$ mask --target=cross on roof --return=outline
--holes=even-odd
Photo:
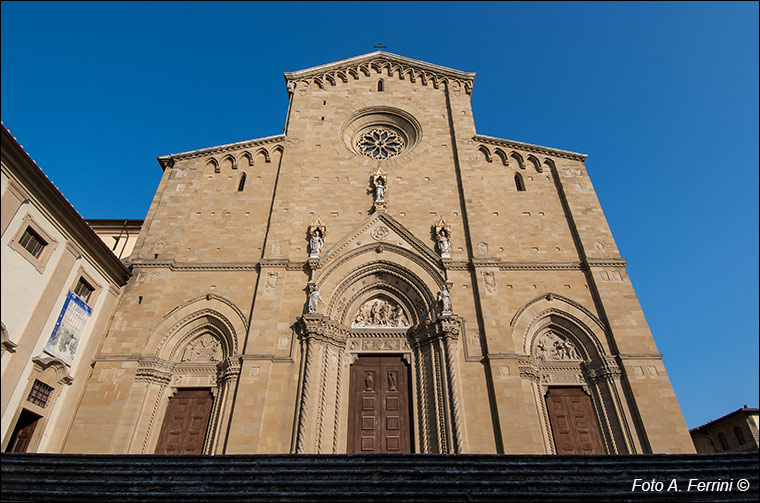
[[[383,43],[379,43],[375,45],[374,44],[373,48],[384,49],[388,47],[382,44]]]

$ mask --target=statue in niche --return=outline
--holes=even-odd
[[[446,285],[443,285],[442,290],[438,294],[438,300],[441,304],[442,308],[442,315],[451,315],[452,311],[451,298]]]
[[[450,240],[451,236],[450,226],[445,221],[442,216],[434,226],[434,235],[435,235],[439,253],[442,258],[450,258],[451,248]]]
[[[575,346],[569,341],[560,337],[552,332],[547,332],[539,337],[536,344],[535,356],[538,360],[549,361],[565,361],[582,360]]]
[[[450,258],[450,243],[448,235],[446,229],[441,229],[438,238],[438,246],[440,254],[442,258]]]
[[[365,391],[373,391],[374,389],[374,382],[373,373],[371,372],[365,372]]]
[[[379,298],[375,298],[366,302],[360,307],[356,316],[351,326],[354,328],[404,328],[409,326],[408,320],[402,308],[397,304],[389,300]]]
[[[216,338],[209,334],[205,334],[189,343],[185,348],[180,359],[181,362],[213,362],[218,361],[218,354],[220,350],[220,343]]]
[[[372,176],[372,186],[374,201],[376,203],[385,203],[385,196],[387,189],[387,178],[386,173],[379,166],[377,170]]]
[[[318,288],[315,284],[309,296],[308,301],[308,310],[309,314],[318,314],[318,304],[322,299],[318,291]]]
[[[375,180],[374,195],[374,202],[384,202],[384,196],[386,191],[386,187],[385,187],[383,178],[378,178]]]
[[[322,222],[318,216],[308,228],[309,246],[309,258],[319,258],[326,234],[326,227]]]
[[[311,235],[310,244],[310,258],[318,258],[320,254],[323,244],[323,240],[319,229],[315,229]]]

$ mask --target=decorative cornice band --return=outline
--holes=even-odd
[[[621,361],[634,360],[663,360],[663,354],[647,354],[637,355],[623,354],[619,354],[618,357]]]
[[[497,268],[501,270],[538,271],[543,270],[582,270],[582,264],[579,262],[539,262],[527,261],[523,262],[513,261],[503,261],[496,259],[474,259],[471,261],[451,261],[447,263],[447,269],[461,271],[482,268]]]
[[[473,141],[497,146],[502,146],[537,153],[584,162],[589,155],[547,147],[521,142],[493,137],[477,134],[472,139]]]
[[[208,155],[212,155],[250,148],[258,146],[286,141],[286,134],[279,134],[272,136],[248,140],[189,151],[162,156],[156,158],[163,168],[172,167],[175,161],[191,159]]]
[[[285,269],[289,271],[303,271],[310,261],[292,261],[286,258],[266,258],[259,261],[253,262],[176,262],[172,259],[135,259],[130,264],[135,268],[167,268],[173,271],[239,271],[265,269]],[[625,267],[627,262],[625,258],[588,259],[584,262],[561,262],[503,261],[491,258],[475,258],[470,261],[452,260],[446,260],[446,268],[455,271],[462,271],[481,268],[497,268],[501,270],[534,271],[563,270],[580,270],[591,267]],[[317,267],[322,267],[321,259]]]
[[[588,267],[625,267],[627,263],[627,258],[587,258],[585,262]]]

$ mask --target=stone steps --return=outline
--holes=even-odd
[[[543,501],[758,501],[758,453],[707,455],[566,456],[514,455],[240,455],[210,456],[10,454],[2,454],[2,501],[182,501],[205,502],[268,501]],[[734,481],[734,489],[728,492],[685,492],[689,479]],[[674,477],[682,492],[631,492],[634,478],[662,481],[667,486]],[[750,480],[750,491],[742,492],[736,488],[738,479]]]

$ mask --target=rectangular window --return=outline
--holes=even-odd
[[[43,408],[45,407],[49,398],[50,394],[54,388],[40,381],[35,379],[34,383],[27,399],[30,402]]]
[[[88,302],[91,295],[94,290],[94,288],[82,278],[80,278],[75,288],[73,293],[82,299],[86,303]]]
[[[36,258],[39,258],[42,251],[48,243],[35,232],[31,227],[27,227],[20,239],[18,243]]]

